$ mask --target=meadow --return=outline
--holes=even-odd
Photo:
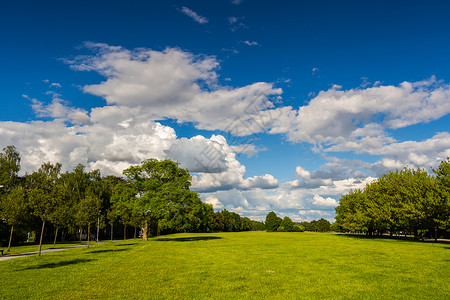
[[[94,245],[57,252],[8,260],[0,262],[0,299],[6,299],[167,299],[199,299],[203,298],[224,299],[391,299],[450,299],[450,244],[370,238],[329,233],[237,232],[239,233],[177,234],[152,238],[147,243],[135,239]]]

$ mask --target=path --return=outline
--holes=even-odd
[[[0,256],[0,261],[2,261],[16,258],[29,256],[32,255],[38,254],[38,251],[32,251],[34,252],[29,252],[16,254],[6,255]],[[77,245],[51,249],[41,250],[41,253],[45,253],[61,251],[66,250],[73,248],[84,247],[88,245],[86,244],[82,245]],[[119,240],[114,240],[112,241],[107,241],[95,243],[91,243],[90,246],[103,243],[114,242]]]

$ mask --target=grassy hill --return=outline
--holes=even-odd
[[[386,239],[371,239],[334,234],[314,233],[287,233],[241,232],[240,233],[178,234],[151,239],[148,243],[136,240],[94,245],[88,249],[84,247],[36,256],[0,261],[0,299],[89,299],[93,298],[124,299],[200,298],[299,299],[323,298],[344,299],[409,299],[413,298],[450,299],[450,245]]]

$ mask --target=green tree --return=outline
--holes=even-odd
[[[268,213],[265,220],[266,231],[271,232],[272,232],[276,231],[281,224],[281,218],[277,217],[276,213],[272,211]]]
[[[177,214],[177,210],[181,207],[179,203],[188,202],[198,196],[189,190],[191,177],[188,171],[179,167],[178,163],[168,160],[159,161],[155,159],[150,159],[143,162],[138,166],[132,166],[123,172],[129,182],[136,196],[131,201],[131,207],[134,215],[138,216],[139,218],[143,233],[143,240],[148,240],[148,232],[150,223],[156,219],[158,227],[173,226],[176,221],[172,217]]]
[[[435,235],[435,240],[437,240],[439,228],[450,230],[450,157],[446,161],[442,161],[436,170],[432,169],[436,176],[437,197],[428,197],[425,207],[426,209],[426,217],[428,224],[434,227]]]
[[[15,189],[19,184],[18,172],[20,171],[20,156],[14,146],[7,146],[0,155],[0,218],[4,219],[7,224],[11,226],[10,236],[7,251],[10,251],[11,243],[14,227],[14,225],[19,224],[26,208],[25,197],[22,189]]]
[[[294,228],[294,224],[292,220],[287,216],[285,216],[282,221],[280,227],[282,227],[284,232],[292,232]]]
[[[4,195],[0,198],[0,218],[4,220],[7,224],[11,226],[9,241],[7,251],[10,251],[13,232],[14,227],[23,223],[25,218],[28,214],[28,204],[27,199],[26,192],[23,188],[19,186],[12,189],[8,194]]]
[[[33,214],[42,220],[42,226],[39,244],[39,257],[41,253],[43,235],[46,221],[51,221],[53,215],[56,207],[61,202],[60,199],[65,196],[63,189],[57,183],[61,168],[61,164],[43,163],[39,169],[26,177],[27,192],[29,201]]]

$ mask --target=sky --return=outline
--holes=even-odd
[[[273,1],[239,0],[194,1],[84,1],[37,1],[5,0],[0,3],[0,149],[13,144],[21,154],[21,174],[36,170],[44,162],[62,163],[64,172],[81,163],[89,170],[99,169],[103,175],[121,175],[124,169],[150,158],[175,160],[192,173],[192,189],[217,210],[227,209],[256,220],[263,220],[270,210],[299,222],[322,218],[333,221],[339,198],[351,189],[361,188],[382,174],[406,167],[431,169],[450,156],[450,1]]]

